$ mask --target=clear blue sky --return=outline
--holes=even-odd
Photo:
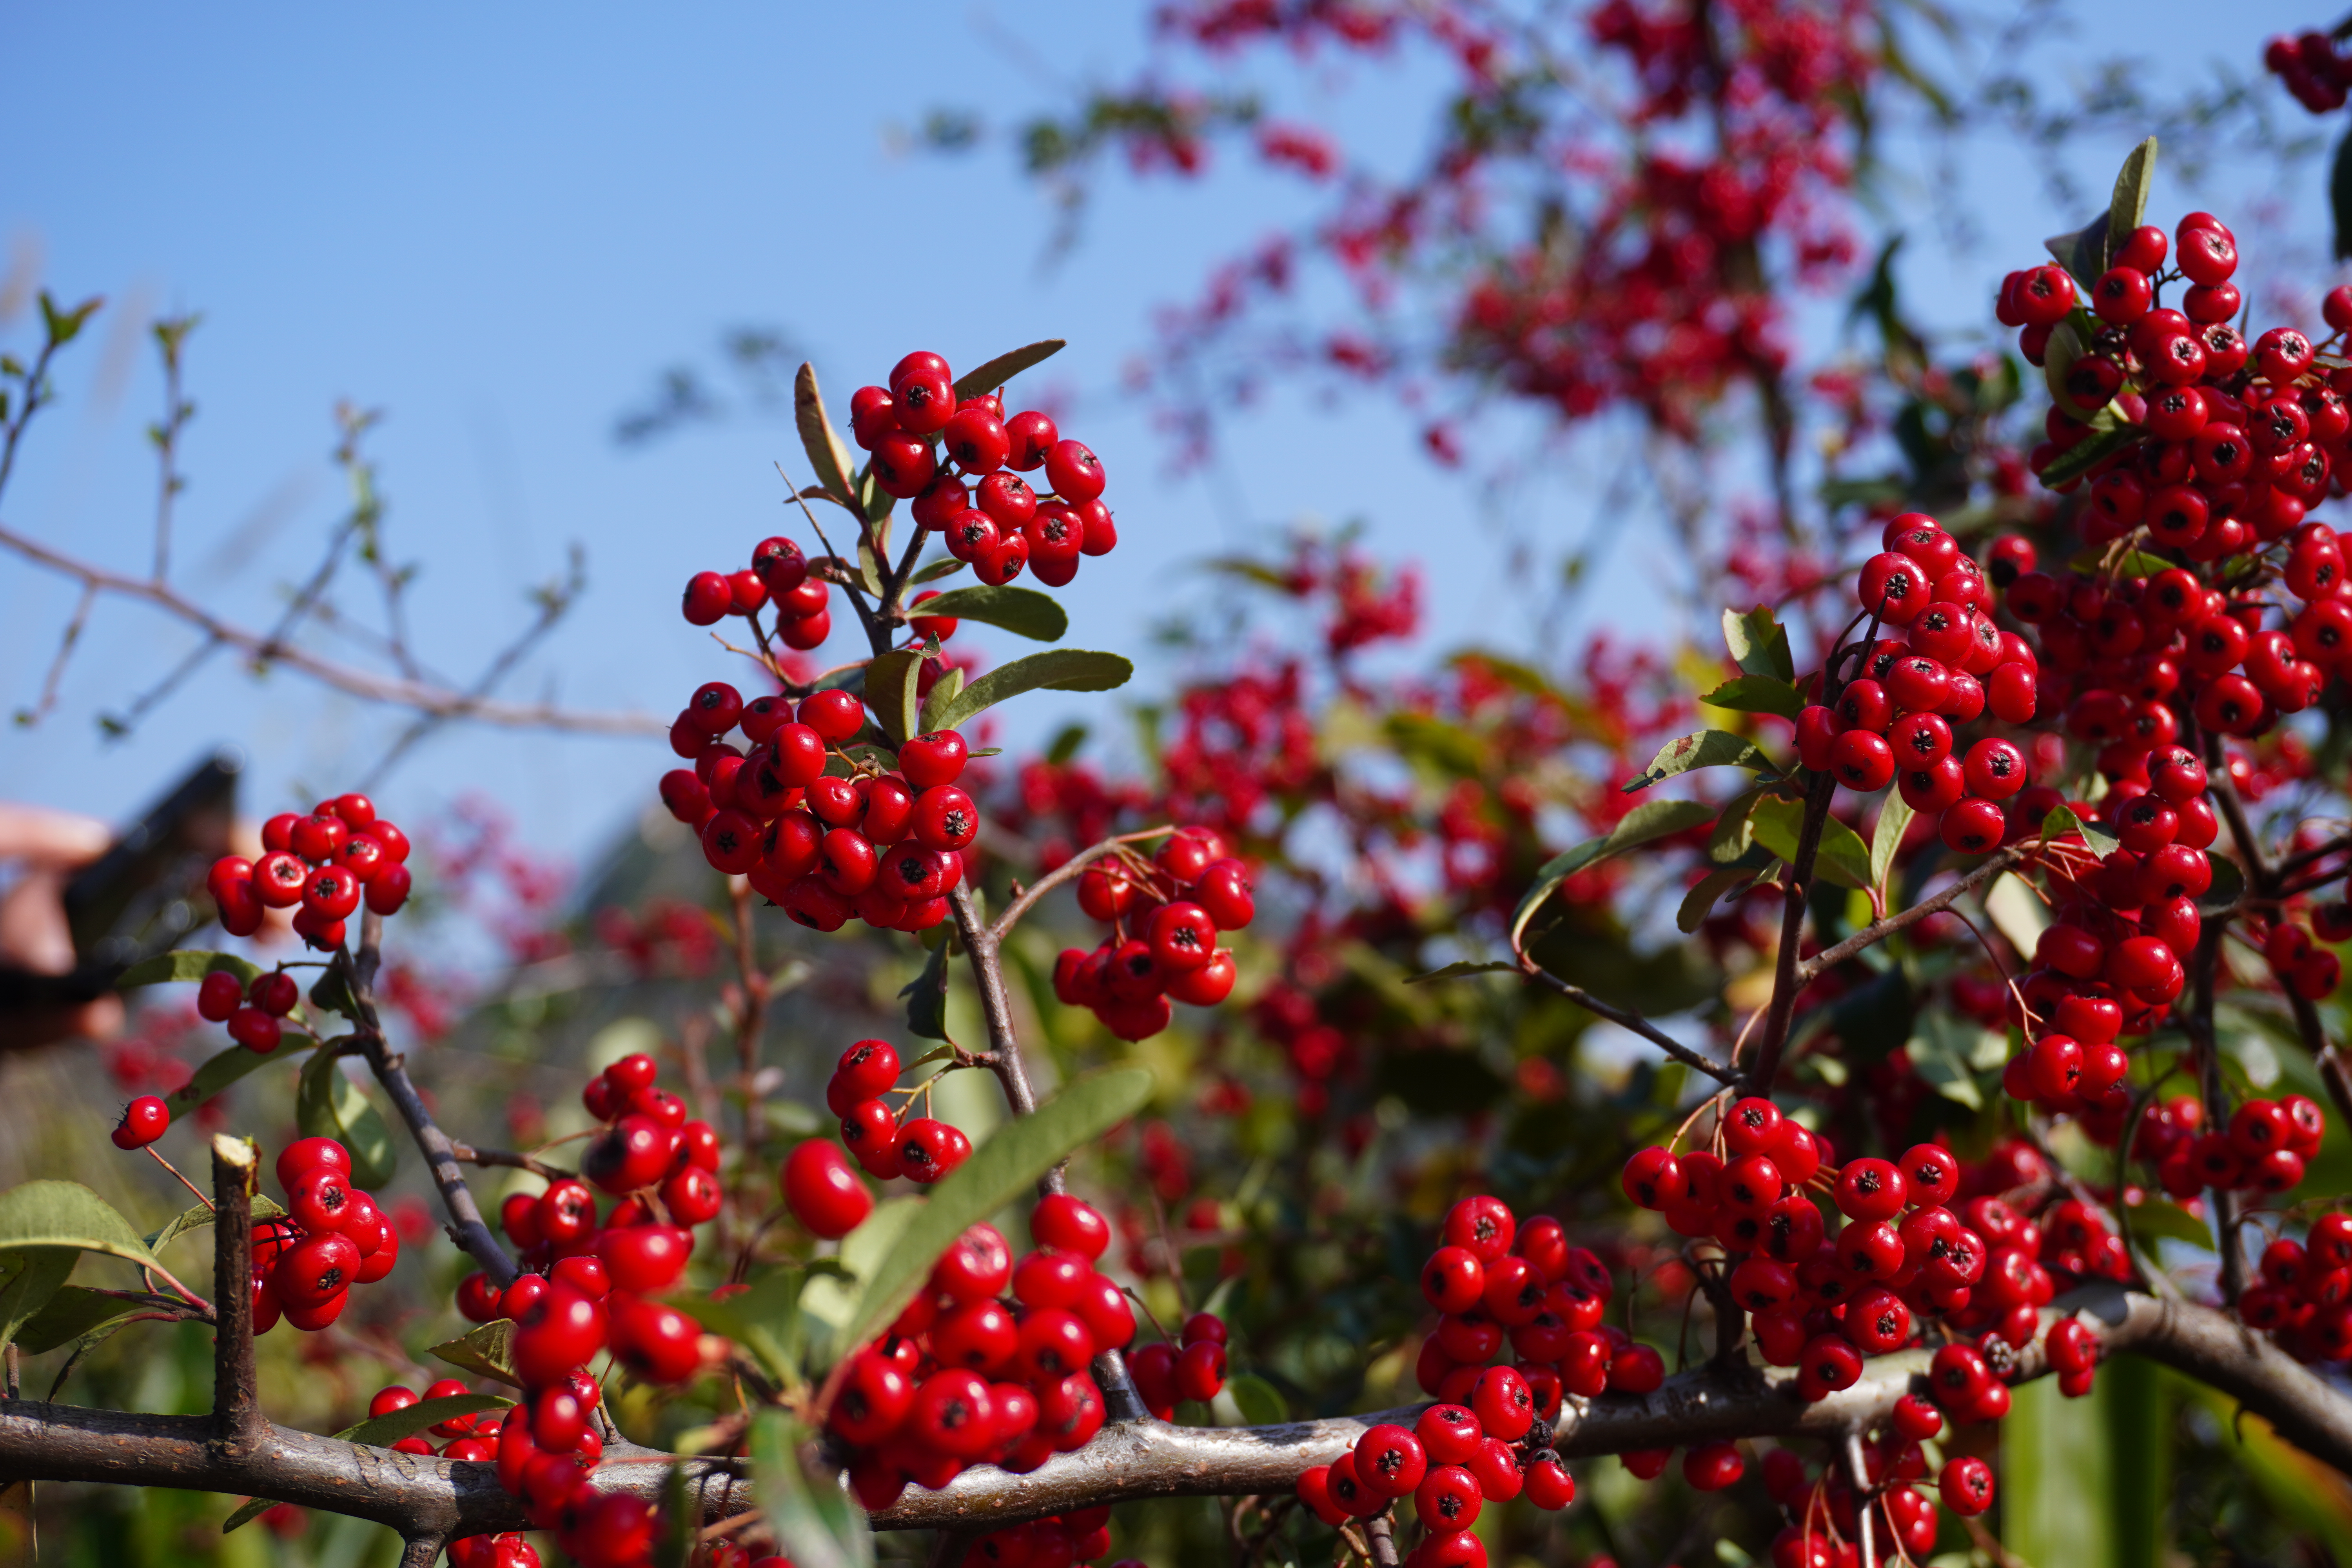
[[[1048,211],[997,149],[954,162],[900,155],[888,132],[940,103],[1015,116],[1081,81],[1120,78],[1142,57],[1146,5],[1081,2],[1014,5],[406,8],[396,15],[268,5],[211,14],[108,4],[0,10],[16,149],[0,200],[0,238],[61,295],[110,298],[0,510],[11,525],[128,569],[147,560],[153,465],[140,433],[159,396],[139,328],[160,310],[199,310],[177,563],[181,584],[245,621],[265,621],[282,585],[306,571],[342,500],[326,458],[338,398],[387,410],[377,438],[395,556],[425,563],[413,595],[419,650],[447,673],[468,675],[516,623],[520,586],[558,572],[568,542],[587,547],[591,589],[569,626],[506,694],[668,711],[725,664],[672,613],[679,583],[785,522],[772,458],[799,458],[785,426],[745,419],[627,451],[609,433],[664,364],[709,353],[725,326],[772,322],[807,345],[836,401],[916,345],[964,363],[1048,334],[1073,344],[1039,379],[1076,395],[1074,426],[1110,467],[1123,544],[1069,591],[1075,644],[1144,654],[1143,623],[1203,585],[1185,566],[1297,516],[1364,520],[1375,547],[1433,563],[1433,647],[1479,639],[1526,647],[1536,631],[1479,498],[1418,456],[1409,424],[1382,404],[1279,400],[1235,431],[1224,486],[1167,477],[1161,441],[1115,390],[1158,302],[1186,296],[1210,263],[1295,213],[1295,186],[1261,176],[1106,190],[1075,256],[1041,268]],[[236,742],[257,761],[253,805],[275,810],[296,783],[326,789],[375,756],[400,722],[281,674],[258,686],[220,661],[126,743],[102,742],[90,717],[126,700],[189,645],[141,610],[102,609],[47,724],[0,731],[0,794],[125,816],[206,744]],[[409,817],[471,785],[496,793],[548,847],[583,854],[632,811],[667,762],[659,746],[471,732],[446,735],[398,774],[386,804]],[[1589,602],[1638,636],[1665,616],[1666,545],[1642,520],[1591,517],[1595,454],[1567,453],[1514,500],[1514,523],[1558,549],[1594,524],[1634,529]],[[1947,321],[1973,318],[1988,276],[2023,261],[2050,222],[2015,151],[1989,142],[1973,152],[1964,191],[1990,234],[1977,253],[1916,260],[1914,283],[1948,289]],[[2109,5],[2084,14],[2168,55],[2177,80],[2223,56],[2253,69],[2263,36],[2314,18],[2280,4],[2209,11]],[[0,702],[29,703],[74,595],[67,583],[0,560]],[[1320,76],[1307,89],[1360,141],[1400,160],[1418,143],[1411,69]],[[1032,736],[1078,712],[1117,730],[1110,699],[1033,699],[1013,721]],[[1893,215],[1915,222],[1939,195],[1927,179],[1893,192]],[[2317,174],[2288,192],[2245,170],[2252,194],[2317,204]],[[0,342],[21,350],[29,324],[19,315]]]

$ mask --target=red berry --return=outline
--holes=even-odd
[[[875,1200],[837,1143],[826,1139],[810,1139],[797,1145],[786,1161],[782,1178],[782,1194],[799,1223],[814,1234],[832,1240],[845,1236],[871,1213]]]
[[[1040,1247],[1052,1247],[1092,1260],[1099,1259],[1108,1249],[1111,1237],[1108,1223],[1099,1212],[1081,1200],[1065,1194],[1052,1194],[1040,1200],[1030,1219],[1032,1237]]]
[[[718,573],[706,571],[695,574],[687,584],[683,603],[683,615],[691,625],[706,626],[715,625],[733,609],[733,593],[726,578]]]
[[[128,1104],[117,1127],[112,1133],[112,1140],[117,1147],[127,1151],[150,1146],[169,1129],[171,1119],[169,1110],[163,1099],[151,1095],[139,1097]]]

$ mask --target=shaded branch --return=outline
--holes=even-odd
[[[989,928],[989,935],[1000,944],[1016,925],[1046,894],[1081,875],[1095,861],[1115,852],[1121,846],[1169,836],[1176,830],[1171,825],[1114,837],[1087,847],[1023,890]]]
[[[1806,895],[1811,884],[1822,829],[1836,786],[1835,776],[1825,773],[1815,776],[1808,789],[1797,854],[1784,894],[1784,910],[1772,991],[1750,1079],[1751,1092],[1769,1096],[1787,1039],[1797,996],[1801,987],[1796,972],[1806,909]]]
[[[1829,969],[1867,949],[1890,935],[1949,907],[1957,900],[2026,859],[2041,847],[2037,842],[2010,846],[1989,857],[1951,889],[1865,927],[1833,946],[1800,963],[1795,970],[1796,984],[1801,989]]]
[[[579,1173],[547,1163],[530,1154],[506,1150],[482,1148],[453,1141],[450,1146],[452,1157],[460,1162],[480,1166],[520,1169],[533,1173],[551,1182],[576,1179]]]
[[[357,1014],[353,1035],[373,1074],[397,1109],[425,1160],[450,1218],[449,1234],[479,1264],[492,1283],[502,1289],[517,1277],[519,1268],[485,1222],[459,1163],[455,1144],[437,1125],[404,1069],[404,1059],[390,1053],[373,999],[373,982],[381,960],[383,917],[370,910],[363,918],[362,946],[356,959],[347,950],[338,954],[334,963],[349,984]]]
[[[1549,973],[1521,950],[1516,953],[1522,972],[1576,1005],[1652,1042],[1675,1059],[1727,1085],[1738,1082],[1740,1075],[1736,1069],[1716,1064],[1659,1029],[1639,1013],[1607,1003]]]
[[[216,1134],[212,1141],[213,1210],[215,1252],[215,1292],[217,1299],[213,1420],[220,1445],[247,1454],[265,1439],[268,1425],[260,1409],[254,1344],[251,1201],[258,1183],[258,1151],[251,1142]]]

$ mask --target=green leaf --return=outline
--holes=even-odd
[[[501,1319],[478,1326],[459,1339],[431,1347],[430,1354],[477,1375],[520,1386],[519,1379],[513,1368],[511,1350],[515,1324],[509,1320]]]
[[[1790,681],[1769,675],[1748,674],[1735,678],[1703,696],[1700,700],[1708,706],[1742,712],[1772,714],[1794,720],[1805,706],[1803,699]]]
[[[341,1071],[337,1054],[322,1051],[314,1054],[303,1067],[297,1095],[297,1121],[304,1135],[330,1137],[341,1143],[352,1155],[352,1180],[362,1188],[374,1190],[389,1182],[396,1167],[396,1152],[389,1127],[363,1091]]]
[[[1134,673],[1130,660],[1115,654],[1077,649],[1058,649],[1021,658],[987,673],[942,703],[938,699],[946,683],[936,684],[921,717],[924,731],[958,728],[989,708],[1013,697],[1034,689],[1103,691],[1123,686]]]
[[[1404,983],[1411,984],[1418,984],[1443,980],[1466,977],[1493,973],[1519,973],[1519,966],[1512,963],[1456,961],[1433,971],[1412,976]]]
[[[2116,1501],[2100,1385],[2082,1400],[2063,1398],[2053,1377],[2017,1385],[2010,1412],[2000,1425],[2002,1447],[2000,1473],[2001,1542],[2016,1556],[2039,1568],[2088,1568],[2115,1563],[2111,1528]]]
[[[826,1476],[822,1484],[814,1485],[800,1458],[801,1449],[815,1443],[817,1436],[785,1412],[771,1406],[753,1418],[748,1446],[753,1468],[754,1495],[785,1556],[798,1568],[874,1568],[873,1533],[853,1494]]]
[[[98,1252],[152,1268],[158,1262],[128,1221],[95,1192],[79,1183],[38,1179],[0,1194],[0,1252],[26,1247],[61,1247]]]
[[[864,699],[875,713],[882,730],[895,746],[905,743],[919,723],[919,677],[925,655],[919,650],[893,650],[875,657],[868,665]]]
[[[260,972],[259,966],[237,955],[197,950],[177,950],[152,956],[127,968],[115,983],[117,989],[129,989],[173,982],[198,982],[210,973],[221,971],[236,974],[241,984],[248,985]]]
[[[1736,888],[1753,882],[1759,873],[1751,869],[1734,867],[1712,871],[1689,889],[1678,909],[1676,920],[1677,928],[1686,934],[1696,932],[1708,917],[1718,901]]]
[[[467,1394],[423,1400],[416,1404],[382,1416],[373,1417],[334,1434],[335,1438],[364,1446],[385,1447],[434,1426],[463,1415],[509,1407],[514,1402],[494,1394]]]
[[[215,1211],[207,1205],[199,1205],[179,1214],[152,1235],[145,1238],[150,1250],[158,1254],[176,1237],[189,1231],[210,1226],[215,1220]],[[286,1212],[277,1202],[264,1194],[256,1194],[251,1200],[251,1214],[257,1221],[282,1216]]]
[[[2083,474],[2106,458],[2148,437],[2145,426],[2119,423],[2110,428],[2095,431],[2054,458],[2042,472],[2041,480],[2047,488],[2061,485]],[[2166,570],[2171,563],[2159,561],[2156,570]]]
[[[37,1311],[12,1331],[15,1342],[26,1354],[42,1354],[135,1313],[151,1310],[146,1304],[96,1289],[65,1284]],[[29,1252],[0,1256],[0,1276],[13,1262],[39,1254]],[[0,1313],[5,1313],[5,1287],[0,1287]],[[9,1332],[0,1332],[0,1342],[10,1337]]]
[[[965,689],[967,679],[961,667],[950,667],[935,681],[931,692],[925,700],[919,721],[923,733],[945,727],[938,721],[939,717],[953,705]]]
[[[848,1272],[835,1258],[823,1258],[805,1268],[776,1267],[751,1282],[750,1289],[717,1300],[697,1291],[672,1298],[670,1303],[698,1320],[708,1331],[725,1335],[750,1350],[779,1384],[789,1389],[800,1385],[799,1348],[804,1338],[801,1299],[814,1274],[824,1268],[845,1278]]]
[[[999,585],[975,584],[947,591],[908,614],[951,616],[990,625],[1035,641],[1055,642],[1067,632],[1067,613],[1056,600],[1043,592],[1015,584]]]
[[[2208,856],[2212,879],[2208,890],[2196,900],[2200,911],[2210,914],[2222,912],[2235,905],[2245,890],[2246,879],[2243,871],[2230,856],[2209,849]]]
[[[2110,258],[2119,253],[2143,220],[2158,160],[2158,142],[2152,135],[2137,145],[2125,159],[2115,184],[2106,226],[2106,257]]]
[[[1077,1149],[1090,1143],[1140,1110],[1152,1097],[1153,1075],[1140,1068],[1101,1070],[1078,1079],[1031,1115],[1001,1125],[956,1171],[932,1187],[927,1201],[863,1289],[856,1316],[839,1348],[844,1353],[871,1340],[914,1296],[940,1256],[969,1227],[1005,1206]]]
[[[1769,606],[1759,605],[1743,614],[1726,608],[1722,618],[1727,647],[1745,675],[1773,677],[1783,681],[1794,681],[1795,671],[1786,631],[1780,626]]]
[[[1889,793],[1884,800],[1869,847],[1870,887],[1881,890],[1882,902],[1894,859],[1915,813],[1899,793]]]
[[[2121,577],[2152,577],[2171,568],[2174,563],[2159,555],[2132,549],[2110,563],[2107,546],[2095,546],[2079,552],[2068,563],[2071,569],[2082,574],[2105,576],[2110,571]]]
[[[243,1503],[224,1521],[221,1529],[223,1535],[236,1531],[278,1504],[278,1500],[256,1495]]]
[[[2089,351],[2084,337],[2071,317],[2060,321],[2053,329],[2046,345],[2042,370],[2046,386],[2063,412],[2087,422],[2099,411],[2079,405],[2067,391],[2066,379],[2073,365]]]
[[[907,1026],[909,1032],[922,1037],[947,1040],[945,1016],[948,984],[948,943],[943,942],[930,951],[921,973],[898,994],[907,1002]]]
[[[2127,1209],[2127,1216],[2135,1242],[2158,1237],[2179,1241],[2211,1253],[2216,1248],[2212,1227],[2165,1198],[2149,1192],[2140,1204]]]
[[[2074,279],[2085,299],[2095,281],[2107,268],[2106,236],[2109,218],[2103,214],[2074,232],[2052,237],[2044,241],[2046,250]]]
[[[2006,1036],[1984,1029],[1944,1009],[1930,1009],[1919,1015],[1916,1033],[1904,1046],[1918,1077],[1943,1097],[1976,1111],[1986,1105],[1985,1082],[2000,1069],[2008,1055]]]
[[[1835,884],[1864,890],[1872,885],[1872,860],[1870,851],[1854,830],[1832,816],[1823,819],[1816,860],[1816,871]],[[1805,807],[1803,802],[1770,797],[1759,801],[1752,813],[1757,841],[1793,867],[1797,857]]]
[[[30,1247],[0,1253],[0,1345],[17,1341],[21,1328],[37,1317],[64,1287],[81,1254],[73,1247]],[[58,1343],[84,1331],[76,1330],[60,1337]]]
[[[954,386],[959,401],[993,392],[1022,373],[1053,356],[1066,346],[1066,340],[1047,338],[992,358],[955,381]]]
[[[1716,864],[1726,866],[1740,860],[1748,854],[1753,839],[1751,815],[1756,803],[1765,796],[1762,789],[1751,789],[1736,795],[1722,807],[1707,846],[1708,858]]]
[[[1705,767],[1733,765],[1745,767],[1769,776],[1778,773],[1768,756],[1749,739],[1728,731],[1709,729],[1671,741],[1658,752],[1643,773],[1623,786],[1623,793],[1633,793],[1684,773]]]
[[[1515,950],[1533,913],[1565,879],[1590,866],[1654,840],[1694,827],[1715,818],[1717,809],[1700,801],[1663,800],[1640,805],[1625,815],[1610,833],[1574,847],[1551,858],[1539,868],[1535,882],[1518,902],[1508,929],[1508,939]]]
[[[238,1045],[217,1053],[202,1064],[184,1087],[166,1098],[166,1105],[174,1123],[243,1078],[273,1062],[288,1061],[301,1050],[312,1049],[320,1043],[311,1037],[289,1031],[282,1033],[278,1049],[269,1053],[257,1053]]]
[[[2060,805],[2046,814],[2042,826],[2042,835],[2046,839],[2055,839],[2069,834],[2078,834],[2093,853],[2102,858],[2113,853],[2119,846],[2119,839],[2085,823],[2069,806]]]
[[[920,585],[953,575],[964,569],[967,563],[951,556],[924,565],[915,572],[910,580],[910,585]]]
[[[864,514],[852,488],[856,463],[832,426],[824,407],[813,364],[804,363],[799,369],[794,384],[794,421],[819,485],[843,504]]]
[[[1241,1373],[1228,1379],[1225,1385],[1247,1424],[1254,1426],[1269,1426],[1286,1423],[1290,1419],[1286,1403],[1277,1389],[1264,1378],[1253,1373]]]

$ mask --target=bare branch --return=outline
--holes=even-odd
[[[383,917],[370,910],[362,922],[362,944],[356,959],[346,950],[334,960],[350,986],[358,1014],[353,1033],[373,1074],[394,1104],[426,1160],[449,1216],[451,1237],[481,1265],[491,1283],[502,1289],[517,1278],[518,1267],[485,1222],[459,1163],[455,1144],[432,1118],[399,1058],[390,1053],[374,1003],[372,984],[381,959]]]
[[[1796,971],[1796,985],[1801,989],[1829,969],[1876,943],[1886,937],[1950,906],[1957,900],[2027,858],[2039,847],[2039,842],[2010,846],[1989,857],[1952,888],[1907,909],[1865,927],[1833,946],[1800,963]]]
[[[507,1150],[482,1148],[454,1141],[450,1145],[452,1157],[461,1162],[485,1167],[497,1167],[524,1170],[551,1182],[577,1178],[577,1173],[542,1162],[529,1154]]]
[[[212,1145],[215,1259],[215,1289],[218,1298],[213,1419],[220,1444],[239,1453],[250,1452],[264,1440],[269,1427],[260,1409],[254,1345],[251,1201],[257,1186],[259,1163],[257,1150],[251,1142],[215,1134]]]
[[[205,635],[212,643],[236,649],[257,665],[282,664],[333,689],[366,701],[509,727],[606,735],[655,735],[667,732],[668,722],[652,714],[569,710],[552,705],[507,702],[475,696],[430,682],[380,675],[324,658],[282,639],[230,623],[166,585],[107,570],[45,544],[10,528],[0,526],[0,548],[80,583],[86,590],[146,604]]]
[[[1750,1079],[1753,1092],[1769,1096],[1787,1041],[1797,994],[1802,987],[1796,973],[1806,907],[1805,894],[1811,885],[1822,835],[1837,784],[1832,774],[1823,773],[1815,776],[1808,790],[1796,857],[1784,894],[1784,909],[1772,991]]]
[[[1523,951],[1516,953],[1522,972],[1574,1004],[1652,1042],[1674,1059],[1726,1084],[1738,1083],[1740,1074],[1734,1068],[1717,1065],[1662,1031],[1637,1012],[1609,1004],[1551,973]]]
[[[1021,892],[989,928],[990,937],[1000,943],[1039,900],[1055,889],[1079,876],[1092,862],[1114,852],[1121,846],[1169,836],[1175,831],[1173,826],[1163,826],[1108,838],[1077,852],[1060,866]]]

